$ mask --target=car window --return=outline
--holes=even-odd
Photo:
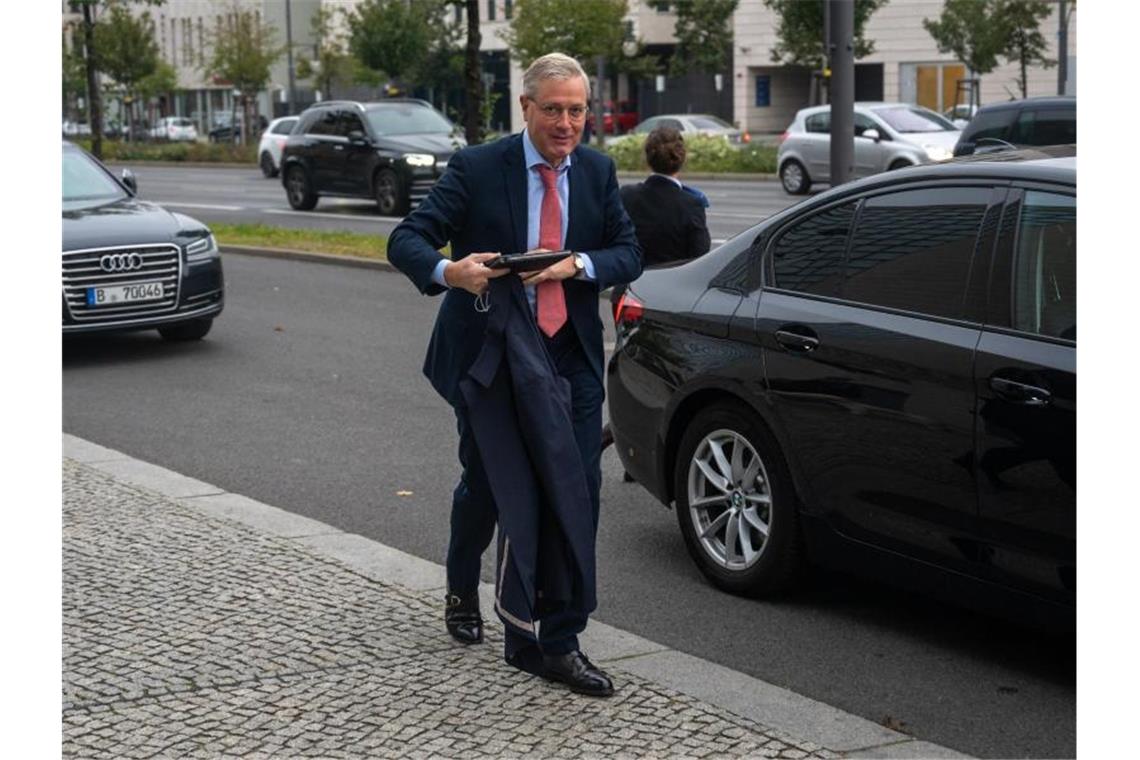
[[[984,138],[1003,140],[1008,140],[1008,130],[1015,121],[1017,114],[1017,109],[1010,108],[987,111],[981,111],[973,117],[962,139],[976,143]]]
[[[865,201],[853,234],[842,287],[842,298],[853,301],[943,317],[958,318],[962,316],[964,291],[979,228],[990,192],[988,187],[918,189],[875,196]]]
[[[352,131],[358,131],[367,134],[363,123],[359,115],[352,111],[340,111],[341,125],[340,134],[347,136]]]
[[[773,283],[776,287],[817,295],[838,296],[848,232],[854,215],[855,203],[849,202],[825,210],[796,223],[781,233],[772,246],[772,261]]]
[[[1076,118],[1075,109],[1055,109],[1026,109],[1019,116],[1009,141],[1019,145],[1046,145],[1067,144],[1076,143]]]
[[[171,124],[178,127],[188,127],[193,125],[193,123],[190,119],[186,118],[172,118],[170,121]]]
[[[878,124],[868,117],[862,114],[854,113],[854,131],[856,136],[862,135],[867,129],[874,129],[877,131],[881,131]]]
[[[815,133],[829,133],[830,129],[830,112],[821,112],[807,117],[805,120],[805,131]]]
[[[1076,199],[1071,196],[1039,191],[1027,191],[1021,210],[1014,266],[1012,324],[1015,329],[1047,336],[1076,340]]]
[[[432,108],[412,103],[401,103],[397,104],[387,104],[369,109],[365,115],[376,136],[384,136],[429,133],[451,133],[455,127],[449,121]]]
[[[941,115],[917,106],[906,106],[875,109],[876,115],[898,133],[919,133],[957,130],[955,126]]]
[[[282,134],[286,135],[291,133],[297,122],[297,119],[288,119],[282,121],[275,125],[271,132],[274,134]]]
[[[659,118],[654,117],[643,122],[633,131],[637,134],[646,134],[652,131],[657,126],[660,121]]]
[[[711,129],[715,130],[726,129],[735,129],[732,125],[714,117],[708,116],[691,116],[690,121],[695,128],[700,129]]]
[[[665,118],[661,118],[655,127],[663,127],[672,128],[682,132],[685,131],[685,127],[683,123],[677,119]]]
[[[65,206],[73,207],[113,201],[127,197],[127,192],[90,158],[78,150],[64,150],[62,165],[62,200]]]
[[[322,111],[315,121],[311,125],[308,130],[308,133],[314,135],[337,135],[338,122],[335,111],[330,109]]]

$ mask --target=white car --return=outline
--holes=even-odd
[[[854,168],[853,179],[908,166],[936,162],[950,159],[961,131],[941,115],[923,107],[908,103],[856,102],[854,109]],[[778,173],[785,191],[790,194],[806,194],[813,183],[828,183],[830,179],[830,105],[800,109],[792,123],[781,136],[777,157]]]
[[[295,116],[288,116],[274,119],[262,134],[258,148],[258,162],[264,176],[268,178],[275,177],[279,174],[281,163],[282,149],[299,118]]]
[[[723,137],[731,146],[739,148],[746,146],[751,140],[750,134],[713,115],[707,114],[665,114],[646,118],[625,136],[607,137],[606,141],[611,144],[627,139],[628,135],[647,135],[654,129],[660,127],[671,127],[677,129],[685,137],[696,135]]]
[[[173,141],[187,141],[192,142],[198,140],[198,134],[195,124],[191,119],[183,117],[165,117],[160,119],[150,131],[150,136],[155,139]]]

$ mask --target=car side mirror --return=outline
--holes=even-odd
[[[129,169],[123,169],[121,176],[121,182],[130,192],[132,196],[138,196],[138,186],[137,179],[133,172]]]
[[[368,144],[368,139],[364,132],[360,130],[353,130],[347,133],[347,138],[351,144]]]
[[[869,128],[864,130],[860,136],[866,138],[870,139],[877,143],[877,142],[881,141],[882,137],[880,133],[877,129],[873,128]]]

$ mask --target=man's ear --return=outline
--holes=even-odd
[[[526,114],[526,107],[528,99],[526,95],[519,95],[519,102],[523,115],[525,122]]]

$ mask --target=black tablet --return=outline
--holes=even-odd
[[[514,272],[529,272],[544,269],[572,255],[572,251],[568,250],[531,253],[521,253],[501,255],[497,258],[486,262],[486,266],[495,269],[507,268]]]

